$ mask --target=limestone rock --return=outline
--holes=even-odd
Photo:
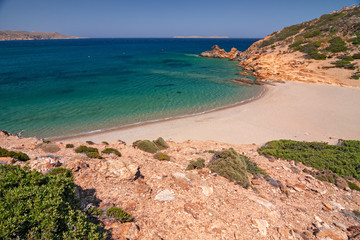
[[[170,190],[166,189],[167,190],[164,190],[160,192],[155,196],[155,200],[162,201],[169,201],[174,200],[175,196],[173,194]]]
[[[254,219],[253,222],[254,226],[257,227],[261,235],[265,237],[266,235],[267,237],[267,229],[269,226],[268,222],[265,220],[258,219]]]
[[[337,179],[336,177],[335,184],[338,188],[339,188],[344,190],[348,188],[349,187],[348,184],[345,179],[344,179],[340,177],[338,177]]]
[[[208,197],[209,196],[213,193],[213,188],[211,187],[203,186],[201,187],[202,189],[202,193],[206,196]]]
[[[14,164],[16,162],[15,159],[14,159],[10,157],[0,157],[0,164]]]
[[[344,233],[335,231],[331,229],[324,228],[322,229],[318,229],[320,230],[316,233],[316,237],[320,239],[324,239],[339,240],[344,240],[348,239],[346,234]]]
[[[211,51],[206,51],[200,54],[201,57],[218,58],[228,58],[232,60],[237,60],[239,59],[241,54],[240,53],[236,48],[232,48],[230,52],[228,53],[223,49],[219,49],[221,48],[217,45],[214,45],[211,49]]]

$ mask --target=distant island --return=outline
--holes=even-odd
[[[0,31],[0,41],[20,40],[36,40],[55,39],[76,39],[80,37],[67,36],[59,33],[53,32],[37,32],[17,31]]]
[[[173,36],[173,38],[228,38],[230,37],[224,36]]]

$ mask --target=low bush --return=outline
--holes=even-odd
[[[76,148],[75,147],[75,152],[78,153],[85,153],[87,157],[92,158],[96,158],[100,159],[104,158],[99,154],[99,152],[97,148],[89,147],[82,145],[80,146]]]
[[[39,144],[35,147],[42,149],[44,152],[49,153],[55,153],[59,151],[60,149],[60,147],[59,146],[55,144],[50,142],[48,143],[44,143],[46,142]]]
[[[345,42],[339,37],[335,37],[328,41],[330,44],[330,46],[326,48],[326,50],[332,52],[332,53],[343,52],[347,50],[347,48]]]
[[[103,150],[102,153],[105,154],[110,154],[112,153],[120,157],[121,157],[121,153],[117,150],[113,148],[107,148]]]
[[[281,158],[289,161],[293,160],[297,162],[302,162],[304,165],[312,167],[319,170],[329,170],[342,177],[353,177],[360,180],[360,141],[346,140],[339,141],[338,145],[330,145],[326,143],[312,142],[301,142],[289,140],[280,140],[276,141],[271,141],[267,143],[262,147],[258,149],[259,153],[266,156],[273,156],[277,158]]]
[[[28,167],[22,168],[20,166],[4,165],[0,165],[0,239],[106,239],[106,235],[102,227],[91,222],[87,215],[81,211],[77,200],[75,200],[75,186],[73,180],[65,175],[61,174],[50,174],[44,175],[34,170],[32,172]]]
[[[354,73],[351,77],[351,79],[353,79],[358,80],[360,77],[360,72],[358,72]]]
[[[75,147],[75,152],[77,153],[81,153],[94,152],[98,152],[98,149],[96,148],[89,147],[82,145],[78,147],[76,149]]]
[[[155,153],[160,150],[159,149],[156,145],[156,144],[148,140],[138,140],[133,143],[133,147],[136,147],[141,150],[147,152],[151,153]]]
[[[159,138],[153,141],[160,150],[162,150],[168,148],[169,148],[169,146],[166,142],[162,137],[159,137]]]
[[[360,59],[360,53],[357,53],[353,55],[352,58],[355,59]]]
[[[335,68],[342,68],[352,70],[356,69],[355,68],[355,64],[353,64],[349,61],[345,60],[339,60],[334,62],[330,63],[333,65],[334,65]]]
[[[90,158],[103,159],[103,157],[97,152],[88,152],[87,151],[86,156]]]
[[[346,180],[348,184],[350,189],[358,191],[360,191],[360,187],[356,184],[350,181]]]
[[[343,55],[336,57],[341,60],[348,61],[352,61],[355,59],[351,56]]]
[[[96,207],[90,207],[87,211],[87,213],[93,216],[99,217],[103,214],[102,213],[101,209],[100,209]]]
[[[320,30],[313,30],[315,31],[310,31],[304,34],[304,37],[307,38],[312,38],[318,36],[322,33]]]
[[[90,145],[94,145],[95,143],[92,141],[86,141],[86,143]]]
[[[257,163],[256,163],[252,161],[248,158],[245,159],[247,172],[248,172],[255,176],[259,176],[260,175],[265,178],[270,177],[266,172],[266,171],[258,166]]]
[[[62,168],[55,168],[51,170],[46,174],[48,175],[52,175],[62,177],[68,178],[72,179],[73,178],[73,174],[71,170],[70,169]]]
[[[72,144],[66,144],[66,148],[74,148],[74,145]]]
[[[249,186],[249,182],[247,174],[246,165],[246,161],[247,157],[236,152],[234,149],[230,148],[231,149],[221,151],[215,153],[209,163],[209,167],[212,172],[215,172],[231,181],[233,181],[242,186],[246,188]]]
[[[205,159],[201,158],[199,158],[195,161],[191,160],[189,164],[186,169],[186,170],[201,169],[205,167]]]
[[[122,223],[129,222],[133,220],[133,217],[128,213],[122,209],[118,207],[109,207],[111,208],[107,209],[106,214],[108,217],[114,218]]]
[[[159,152],[155,153],[153,157],[156,159],[163,161],[170,161],[170,156],[162,152]]]
[[[26,161],[30,159],[28,155],[24,153],[20,152],[9,151],[5,149],[0,147],[0,157],[10,157],[16,159],[20,161]]]
[[[102,144],[107,145],[109,145],[109,143],[105,141],[102,141]]]

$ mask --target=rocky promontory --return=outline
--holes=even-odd
[[[345,86],[360,87],[360,6],[345,7],[341,10],[332,12],[310,21],[287,27],[271,34],[263,39],[256,42],[245,51],[236,56],[236,60],[241,60],[239,65],[243,66],[245,71],[249,71],[256,77],[262,79],[267,79],[304,82],[319,83]],[[213,46],[214,50],[202,54],[199,56],[212,57],[226,57],[226,53],[220,51],[218,46]],[[233,57],[227,56],[233,60]]]
[[[211,51],[206,51],[200,54],[201,57],[218,58],[227,58],[231,60],[240,60],[240,58],[241,52],[236,49],[237,48],[232,48],[230,52],[227,52],[223,49],[219,49],[221,48],[217,45],[214,45],[211,49]]]
[[[56,39],[76,39],[80,37],[67,36],[59,33],[53,32],[37,32],[17,31],[0,31],[0,41],[22,40],[37,40]]]

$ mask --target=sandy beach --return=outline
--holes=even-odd
[[[90,140],[96,142],[106,141],[111,142],[122,140],[129,144],[138,139],[154,139],[160,136],[166,139],[180,142],[188,140],[212,140],[234,144],[245,144],[252,143],[263,144],[270,140],[283,139],[288,139],[308,141],[326,141],[332,143],[336,142],[338,138],[360,140],[360,89],[318,84],[290,82],[273,86],[268,86],[268,91],[260,98],[249,103],[199,115],[129,127],[112,131],[83,136],[60,139],[65,142],[84,142]]]

